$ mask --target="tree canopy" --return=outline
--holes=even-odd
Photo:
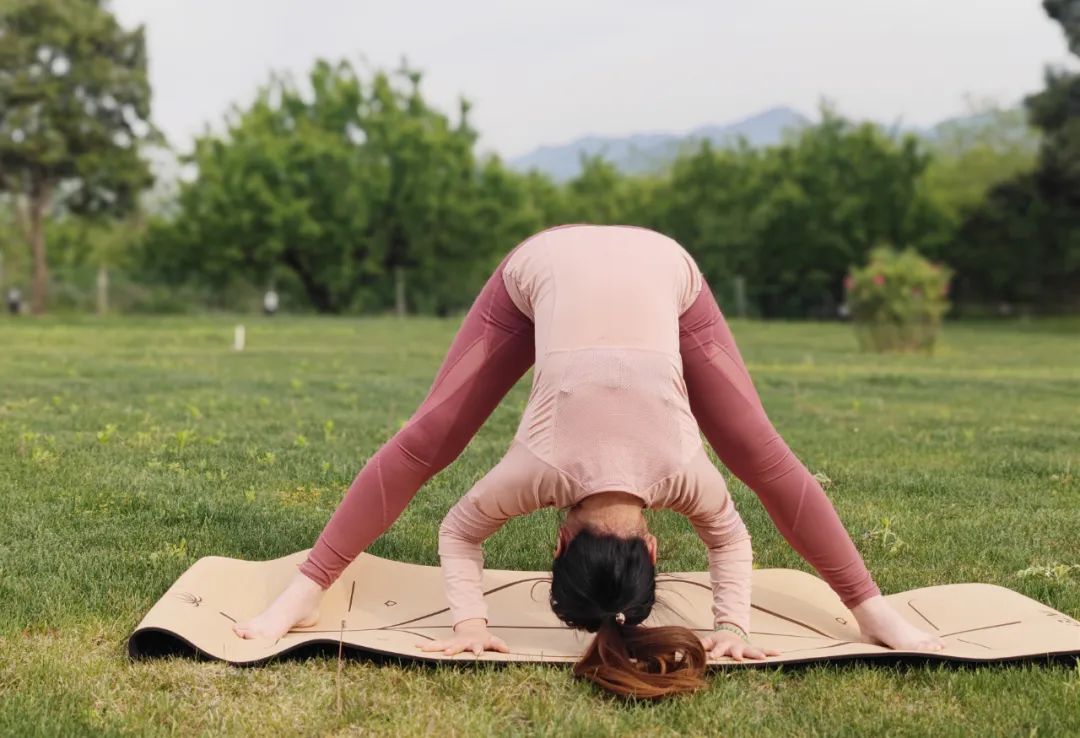
[[[51,210],[61,209],[91,217],[126,214],[135,206],[137,194],[151,182],[148,166],[139,156],[139,143],[155,135],[150,117],[150,88],[146,74],[146,48],[143,27],[125,31],[98,0],[3,0],[0,4],[0,187],[8,196],[20,230],[32,253],[34,274],[32,304],[35,313],[44,310],[47,284],[47,263],[44,224]]]

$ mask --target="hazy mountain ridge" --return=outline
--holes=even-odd
[[[785,134],[815,123],[813,119],[790,107],[778,106],[730,123],[705,125],[684,133],[644,133],[625,136],[585,136],[561,145],[541,146],[528,153],[509,160],[509,165],[518,171],[538,170],[558,181],[570,179],[579,172],[581,155],[602,155],[625,173],[635,174],[656,171],[674,159],[681,151],[694,148],[702,140],[707,139],[720,146],[733,145],[742,136],[753,148],[778,144]],[[976,126],[991,119],[987,113],[951,117],[929,127],[908,126],[900,122],[881,124],[885,130],[903,133],[913,133],[932,142],[944,132],[968,125]]]

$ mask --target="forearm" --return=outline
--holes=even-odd
[[[714,626],[722,622],[728,622],[736,625],[748,634],[750,629],[753,552],[750,536],[747,534],[733,539],[721,547],[710,548],[708,553],[710,578],[713,594],[713,616]]]
[[[482,587],[482,575],[483,569],[482,554],[475,557],[464,557],[440,555],[440,559],[444,582],[444,588],[451,614],[452,623],[455,627],[466,621],[477,620],[488,621],[488,610],[484,599]]]
[[[440,526],[438,547],[446,597],[449,604],[452,622],[455,627],[464,621],[478,619],[487,620],[488,612],[483,593],[483,555],[482,542],[495,527],[491,524],[485,525],[482,517],[477,516],[475,509],[466,501],[451,508]]]

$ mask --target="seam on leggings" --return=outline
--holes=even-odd
[[[806,496],[806,485],[807,487],[806,479],[804,478],[800,487],[800,491],[798,504],[791,527],[794,532],[798,527],[799,521],[801,517],[801,512],[803,508]],[[806,471],[809,475],[809,470]]]
[[[731,383],[739,394],[748,400],[753,405],[759,406],[762,413],[771,426],[771,423],[765,410],[763,402],[753,383],[749,370],[744,361],[733,355],[729,352],[724,344],[710,337],[709,342],[716,346],[718,350],[726,356],[733,366],[737,368],[741,367],[744,371],[746,380],[749,384],[753,395],[749,397],[737,387],[734,382]],[[712,363],[711,357],[709,360]]]
[[[465,389],[470,388],[480,370],[478,369],[468,378],[439,402],[433,404],[420,415],[416,415],[410,420],[410,424],[419,422],[435,411],[439,409]],[[489,350],[485,357],[485,361],[497,353],[504,345],[510,341],[510,337],[507,337]],[[397,440],[396,445],[401,450],[424,465],[430,465],[430,461],[420,459],[406,449]],[[482,340],[482,336],[476,340]]]
[[[376,470],[379,489],[380,499],[382,503],[383,518],[382,522],[384,529],[389,527],[393,521],[387,522],[387,504],[385,486],[383,479],[380,459],[376,459]]]
[[[469,352],[476,344],[485,340],[485,335],[481,333],[462,350],[452,363],[446,366],[440,379],[431,388],[427,397],[431,397],[441,385],[445,382],[446,378],[450,375],[455,367],[467,356]]]

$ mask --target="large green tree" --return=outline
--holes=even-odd
[[[429,105],[420,93],[421,74],[407,67],[392,73],[380,71],[363,80],[351,63],[319,61],[303,87],[285,78],[272,79],[249,108],[232,112],[223,135],[208,134],[198,139],[190,159],[198,175],[181,188],[177,216],[152,228],[146,243],[148,264],[158,273],[173,278],[195,277],[223,290],[239,280],[258,284],[276,280],[299,286],[298,297],[324,313],[392,306],[401,314],[410,306],[443,312],[460,306],[497,249],[540,221],[528,213],[529,185],[495,159],[478,162],[474,154],[476,134],[468,122],[468,105],[462,102],[456,121]]]
[[[0,188],[9,193],[15,219],[31,250],[33,269],[32,310],[38,314],[45,309],[48,278],[44,224],[50,212],[59,208],[88,216],[123,215],[135,207],[137,194],[152,182],[148,167],[139,155],[139,143],[157,135],[150,123],[150,90],[146,73],[146,49],[143,27],[124,30],[100,0],[0,0]]]

